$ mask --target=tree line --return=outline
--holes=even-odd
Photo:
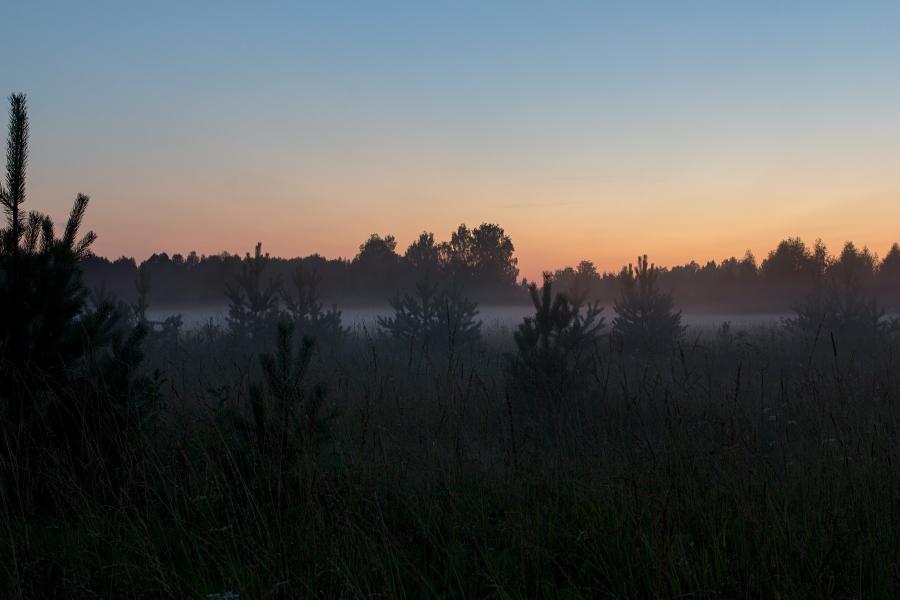
[[[498,224],[484,223],[473,229],[462,223],[444,242],[437,241],[433,233],[424,232],[400,254],[395,236],[373,233],[359,247],[358,253],[351,259],[328,259],[317,254],[291,259],[269,257],[266,278],[288,282],[298,268],[318,276],[322,296],[325,300],[342,304],[383,304],[396,292],[412,290],[426,273],[435,279],[451,280],[471,295],[484,301],[513,302],[520,296],[517,261],[512,240]],[[122,298],[135,297],[134,283],[140,269],[151,280],[150,301],[159,306],[214,305],[223,304],[227,285],[238,276],[244,263],[254,259],[250,251],[243,256],[226,252],[209,256],[191,252],[187,255],[158,253],[139,264],[133,259],[125,257],[114,260],[91,255],[82,263],[86,284],[92,288],[102,288]]]
[[[781,241],[759,264],[750,250],[741,258],[731,257],[719,262],[709,261],[702,265],[694,261],[670,268],[658,267],[659,285],[674,294],[680,307],[725,312],[791,312],[812,292],[829,281],[838,278],[851,279],[860,292],[873,297],[883,306],[891,310],[900,309],[900,245],[894,243],[882,260],[867,247],[860,248],[852,242],[847,241],[837,255],[832,255],[820,239],[810,246],[796,236]],[[631,267],[626,265],[618,272],[598,272],[591,261],[583,261],[577,266],[556,270],[552,277],[561,284],[590,290],[590,296],[605,302],[613,302],[617,296],[622,275]]]
[[[395,236],[371,234],[353,259],[327,259],[317,254],[301,258],[269,258],[266,277],[289,282],[297,268],[317,275],[319,292],[324,302],[344,305],[383,304],[397,293],[413,291],[425,275],[436,281],[451,282],[482,303],[529,303],[528,279],[520,279],[514,244],[501,226],[486,222],[473,229],[462,223],[447,241],[437,242],[433,233],[424,232],[403,251],[399,253]],[[657,267],[659,285],[674,294],[681,308],[714,312],[784,312],[792,310],[823,278],[840,271],[854,278],[859,286],[891,311],[900,309],[900,245],[894,243],[882,259],[866,247],[849,242],[834,256],[819,239],[812,246],[795,237],[783,240],[760,263],[749,250],[742,258],[732,257],[719,261],[693,262],[672,267]],[[114,260],[92,255],[81,262],[86,285],[91,289],[103,288],[121,298],[132,299],[137,295],[134,283],[140,270],[152,283],[148,293],[152,305],[164,307],[219,305],[226,301],[226,288],[253,257],[227,253],[207,256],[192,252],[187,255],[158,253],[139,264],[133,259],[124,257]],[[587,259],[574,266],[559,269],[551,274],[559,289],[577,287],[592,299],[609,305],[618,297],[621,279],[628,266],[618,271],[601,271]]]

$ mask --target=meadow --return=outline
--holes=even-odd
[[[646,256],[603,282],[618,294],[603,310],[580,283],[598,278],[592,268],[545,276],[542,286],[520,284],[511,242],[499,226],[461,227],[446,245],[425,234],[401,260],[390,240],[373,234],[347,268],[380,278],[379,265],[399,265],[417,282],[389,300],[390,310],[358,317],[322,306],[318,273],[295,261],[290,283],[267,275],[268,254],[228,257],[227,313],[219,320],[155,314],[148,299],[154,281],[143,265],[135,270],[133,302],[85,285],[82,272],[96,234],[79,232],[89,199],[80,193],[60,234],[47,214],[24,211],[28,121],[24,95],[12,95],[6,181],[0,193],[8,221],[0,236],[0,587],[8,598],[442,598],[446,597],[647,598],[659,597],[896,598],[900,589],[899,323],[880,308],[868,285],[900,265],[900,248],[877,267],[873,254],[847,243],[839,259],[789,240],[758,270],[748,258],[753,280],[782,290],[776,271],[807,286],[789,317],[716,323],[685,318]],[[462,284],[474,274],[491,276],[509,291],[531,296],[531,308],[481,312]]]
[[[3,493],[3,586],[14,597],[564,597],[896,597],[898,583],[900,483],[897,466],[898,371],[892,345],[849,350],[772,325],[747,333],[724,328],[690,332],[668,355],[641,359],[618,352],[607,335],[590,348],[590,368],[576,374],[566,393],[512,393],[506,374],[507,355],[516,351],[508,336],[486,332],[482,340],[463,349],[412,350],[373,332],[358,331],[334,343],[317,345],[291,396],[306,405],[322,389],[313,425],[261,443],[252,430],[251,385],[264,378],[256,354],[223,330],[193,330],[171,339],[150,339],[144,366],[158,390],[138,429],[107,432],[116,443],[116,465],[96,447],[74,454],[45,451],[34,464],[3,465],[19,479]]]

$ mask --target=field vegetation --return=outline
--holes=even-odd
[[[513,331],[483,327],[463,282],[435,273],[427,236],[421,243],[415,288],[392,298],[393,314],[370,327],[346,327],[338,307],[325,307],[316,270],[296,269],[289,279],[268,278],[271,259],[257,246],[228,286],[228,320],[185,329],[178,318],[148,321],[153,276],[139,270],[132,303],[85,287],[80,268],[96,236],[78,233],[89,200],[80,194],[60,236],[47,215],[24,212],[28,122],[24,97],[12,96],[6,182],[0,191],[7,216],[0,257],[0,586],[10,598],[98,597],[275,598],[308,597],[447,597],[648,598],[653,597],[896,598],[900,592],[900,377],[897,326],[859,282],[852,262],[866,254],[851,247],[839,258],[825,258],[807,293],[796,298],[793,318],[752,330],[684,327],[674,296],[644,255],[618,276],[616,301],[604,309],[574,281],[554,273],[527,288],[535,311]]]

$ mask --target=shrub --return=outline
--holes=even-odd
[[[335,340],[341,337],[345,332],[341,323],[341,311],[334,305],[326,311],[320,301],[319,288],[321,278],[317,271],[305,271],[301,264],[294,273],[292,280],[295,295],[285,289],[282,295],[288,319],[293,323],[297,332],[302,336],[311,336],[319,340]]]
[[[605,324],[605,319],[601,317],[602,308],[596,303],[586,302],[586,294],[576,289],[567,294],[553,292],[553,278],[545,273],[543,285],[539,290],[533,282],[529,289],[535,312],[534,316],[524,318],[514,335],[517,353],[508,356],[508,380],[518,393],[543,398],[550,408],[554,408],[571,393],[583,390],[586,386],[587,378],[592,370],[595,344]]]
[[[434,348],[446,351],[451,351],[472,344],[480,339],[482,322],[478,319],[477,303],[464,296],[460,288],[452,285],[444,287],[430,281],[430,277],[426,276],[416,284],[414,294],[407,293],[389,300],[394,312],[393,317],[378,317],[378,326],[391,337],[412,349],[421,349],[426,352]]]

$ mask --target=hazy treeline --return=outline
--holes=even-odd
[[[353,259],[327,259],[319,255],[288,259],[272,257],[267,268],[267,277],[287,282],[298,266],[320,276],[320,292],[325,302],[342,304],[383,304],[396,293],[413,290],[426,272],[437,280],[452,281],[463,288],[469,296],[485,303],[528,303],[527,280],[519,280],[513,242],[500,226],[486,223],[472,230],[462,224],[446,242],[437,242],[433,233],[423,233],[402,253],[398,251],[395,236],[372,234]],[[789,312],[828,274],[854,278],[855,284],[890,311],[900,309],[900,246],[894,244],[883,258],[850,242],[834,255],[819,241],[810,246],[798,238],[787,238],[759,262],[749,250],[744,257],[658,268],[660,287],[672,292],[681,308],[719,312]],[[113,261],[93,255],[82,263],[86,284],[90,289],[102,287],[119,297],[133,300],[138,269],[142,268],[151,283],[148,300],[155,306],[217,305],[225,302],[226,285],[237,276],[246,257],[225,252],[210,257],[192,252],[187,255],[158,253],[138,265],[134,259],[123,257]],[[553,277],[560,289],[578,288],[605,305],[610,305],[619,293],[622,272],[601,272],[591,261],[583,261],[576,266],[556,270]]]
[[[499,225],[485,223],[473,229],[461,224],[446,242],[438,242],[432,233],[423,233],[401,254],[394,236],[373,234],[359,246],[359,251],[353,259],[327,259],[317,254],[302,258],[289,259],[273,257],[268,261],[266,277],[287,282],[298,268],[316,273],[320,279],[320,292],[325,301],[343,304],[385,304],[388,298],[398,292],[412,290],[425,272],[437,279],[451,279],[473,296],[485,301],[500,303],[527,301],[527,293],[517,288],[518,270],[512,240]],[[223,304],[226,287],[240,272],[242,263],[250,258],[249,252],[243,257],[225,252],[210,257],[191,252],[186,257],[180,254],[155,254],[139,265],[131,258],[124,257],[113,261],[93,255],[82,264],[86,285],[91,288],[102,287],[121,298],[132,299],[136,296],[134,284],[140,266],[152,283],[148,299],[153,305],[174,306]]]
[[[799,238],[786,238],[759,263],[749,250],[742,259],[732,257],[719,262],[710,261],[703,265],[694,262],[669,268],[658,267],[660,287],[673,293],[679,307],[723,312],[790,311],[825,282],[837,280],[877,299],[880,304],[890,310],[900,307],[900,245],[894,243],[882,260],[865,246],[861,249],[852,242],[847,242],[838,254],[832,254],[819,239],[810,247]],[[578,266],[556,270],[553,279],[565,286],[577,285],[590,291],[588,295],[609,304],[618,296],[620,277],[627,267],[618,273],[599,273],[590,261],[583,261]]]

